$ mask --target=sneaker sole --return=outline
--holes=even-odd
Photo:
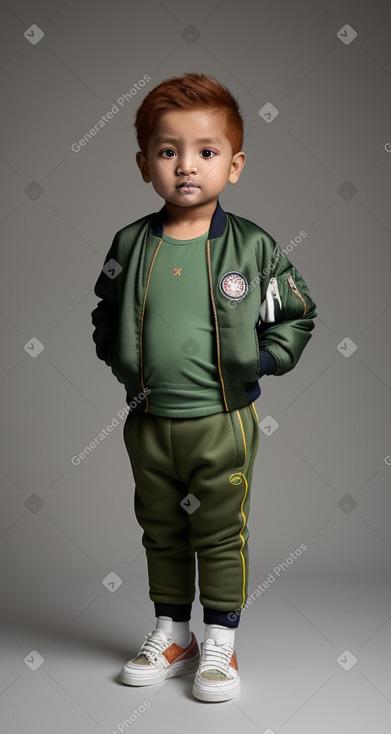
[[[155,674],[143,676],[138,675],[137,670],[132,673],[128,673],[124,671],[121,671],[120,678],[123,683],[127,685],[140,686],[147,686],[162,682],[168,678],[179,676],[184,676],[197,671],[199,663],[200,655],[198,654],[190,659],[176,663],[172,663],[170,667],[164,670],[155,672],[157,673]]]
[[[224,690],[222,686],[219,690],[217,687],[212,689],[200,686],[195,682],[193,686],[192,693],[196,699],[206,702],[221,702],[233,699],[240,691],[240,681],[238,680],[231,685],[229,689]]]

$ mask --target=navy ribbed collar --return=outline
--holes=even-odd
[[[213,239],[219,237],[221,237],[225,230],[227,215],[221,206],[218,199],[216,207],[211,220],[209,231],[209,239]],[[166,204],[159,211],[154,214],[150,222],[150,233],[154,236],[161,238],[163,231],[163,227],[166,214]]]

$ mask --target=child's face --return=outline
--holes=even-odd
[[[135,157],[145,182],[152,182],[153,187],[160,196],[173,205],[187,208],[215,202],[228,181],[236,184],[245,163],[245,153],[241,151],[233,156],[231,144],[225,134],[222,126],[224,119],[221,113],[208,110],[181,110],[169,110],[159,117],[149,141],[146,157],[139,151]],[[179,187],[185,181],[195,182],[193,187]]]

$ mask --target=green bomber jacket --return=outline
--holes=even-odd
[[[316,315],[316,304],[312,301],[307,284],[277,243],[265,230],[251,221],[225,211],[218,200],[210,225],[205,251],[212,315],[215,328],[215,354],[225,410],[232,411],[244,406],[260,395],[259,379],[264,374],[282,375],[294,368],[310,338]],[[164,204],[161,210],[143,217],[119,230],[115,235],[94,288],[94,293],[100,300],[91,315],[94,330],[92,335],[98,357],[108,365],[118,380],[125,386],[127,403],[135,410],[148,411],[148,387],[144,384],[143,365],[143,328],[149,282],[156,257],[162,242],[163,227],[167,212]]]

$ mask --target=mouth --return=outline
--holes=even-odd
[[[176,187],[181,189],[184,188],[188,189],[195,188],[200,188],[193,182],[189,181],[185,181]]]

